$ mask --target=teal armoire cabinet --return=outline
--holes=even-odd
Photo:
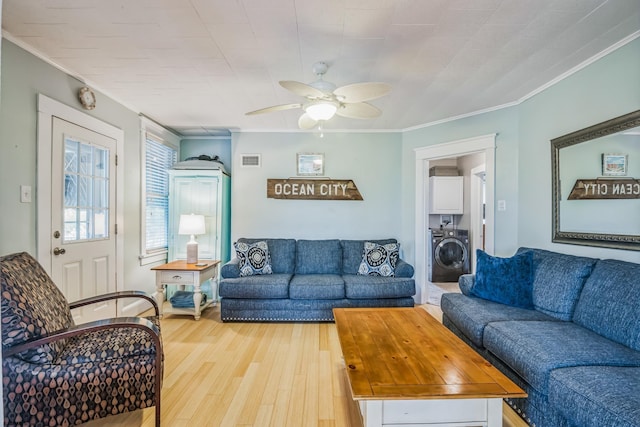
[[[178,234],[180,214],[197,214],[204,215],[206,234],[195,236],[198,243],[198,259],[213,259],[221,261],[221,265],[230,259],[230,177],[221,170],[201,170],[171,169],[169,173],[169,246],[168,260],[186,259],[186,244],[191,236]]]

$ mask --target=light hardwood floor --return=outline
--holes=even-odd
[[[165,372],[162,393],[162,425],[168,427],[233,426],[278,427],[327,427],[332,426],[358,427],[362,425],[356,404],[352,400],[343,370],[340,347],[334,323],[221,323],[218,306],[206,310],[199,322],[188,316],[165,316],[161,323],[165,354]],[[141,426],[154,427],[153,408],[86,423],[88,427]],[[527,425],[505,404],[503,427],[522,427]],[[441,312],[437,306],[423,305],[436,318],[441,319]]]

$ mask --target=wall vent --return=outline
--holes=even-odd
[[[241,159],[241,163],[242,167],[261,167],[261,155],[259,154],[242,154]]]

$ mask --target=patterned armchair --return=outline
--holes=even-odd
[[[37,425],[42,426],[69,426],[120,413],[155,406],[156,427],[160,426],[160,396],[163,368],[163,354],[158,317],[158,308],[153,298],[136,291],[119,292],[87,299],[69,304],[38,262],[25,252],[0,257],[4,425],[9,426]],[[70,310],[79,307],[115,298],[142,298],[154,305],[156,316],[147,318],[136,317],[116,318],[75,325]]]

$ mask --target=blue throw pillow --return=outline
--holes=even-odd
[[[382,245],[372,242],[364,242],[363,257],[357,273],[359,275],[381,276],[388,277],[394,277],[395,269],[399,256],[400,243],[391,243]]]
[[[533,279],[533,252],[525,252],[509,258],[502,258],[490,256],[481,250],[476,250],[477,263],[475,283],[472,288],[470,294],[477,297],[507,305],[530,309],[534,308],[532,295]]]
[[[271,261],[267,241],[259,241],[252,244],[248,244],[243,242],[236,242],[234,245],[236,251],[236,255],[240,260],[239,266],[240,270],[240,276],[242,277],[256,275],[272,274]]]

